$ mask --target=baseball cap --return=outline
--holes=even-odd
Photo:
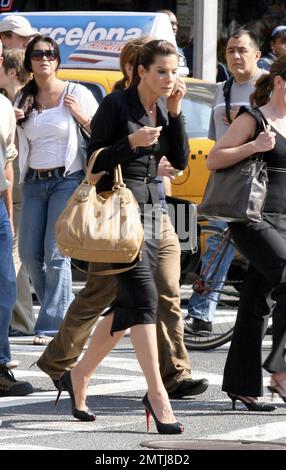
[[[21,36],[34,36],[39,34],[36,30],[32,28],[29,22],[25,17],[17,15],[6,15],[0,22],[0,33],[4,32],[11,31]]]
[[[281,25],[276,27],[272,30],[271,34],[271,38],[276,34],[279,32],[284,31],[286,30],[286,26]]]

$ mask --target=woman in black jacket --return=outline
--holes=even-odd
[[[135,196],[140,206],[143,224],[149,235],[145,237],[142,258],[134,268],[118,276],[118,294],[114,312],[102,320],[97,327],[89,347],[82,359],[72,371],[65,373],[60,381],[60,390],[65,387],[71,395],[74,416],[82,420],[95,419],[94,415],[84,408],[88,381],[97,366],[124,334],[127,328],[131,328],[131,338],[140,364],[148,385],[148,392],[142,401],[146,411],[148,430],[151,413],[155,421],[158,432],[166,434],[183,433],[183,426],[175,420],[170,403],[159,372],[156,332],[157,291],[154,280],[159,242],[154,233],[154,227],[160,219],[160,207],[156,183],[157,165],[164,154],[175,168],[183,169],[187,166],[189,152],[188,141],[181,112],[181,102],[185,92],[184,82],[177,78],[178,55],[175,47],[167,41],[153,40],[144,45],[138,53],[138,61],[131,86],[127,89],[114,92],[107,96],[102,102],[92,121],[92,132],[89,150],[89,155],[99,148],[104,148],[99,155],[93,167],[93,173],[106,172],[98,184],[97,188],[99,192],[111,189],[113,182],[113,168],[120,162],[125,183]]]

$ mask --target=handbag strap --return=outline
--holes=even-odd
[[[114,185],[117,186],[125,186],[124,182],[123,181],[122,171],[121,166],[119,163],[114,169]]]
[[[92,170],[95,162],[98,156],[104,148],[99,148],[101,149],[98,149],[92,153],[88,163],[86,174],[85,183],[86,181],[89,185],[90,184],[96,185],[98,181],[101,177],[102,176],[102,172],[96,174],[92,173]],[[123,180],[121,165],[119,163],[114,169],[114,187],[124,187],[126,186]],[[94,177],[93,181],[91,181],[91,175],[95,176]]]
[[[251,113],[258,121],[259,126],[260,124],[260,130],[257,129],[257,135],[261,132],[261,128],[265,133],[267,129],[267,127],[269,124],[266,118],[259,108],[257,107],[256,107],[251,110],[253,112]]]
[[[236,118],[237,117],[245,112],[246,112],[252,116],[256,121],[256,128],[255,133],[252,139],[254,141],[259,134],[259,133],[267,130],[267,127],[269,124],[266,118],[259,108],[258,107],[252,108],[248,106],[241,106],[238,113],[237,114]],[[258,160],[263,161],[264,153],[265,152],[261,152],[253,155],[254,156],[248,157],[252,160]]]
[[[238,112],[236,118],[245,112],[246,112],[254,117],[257,123],[256,131],[255,132],[254,139],[257,137],[260,132],[268,130],[266,128],[269,124],[266,118],[259,108],[257,107],[252,108],[249,106],[242,105],[244,106],[241,106]]]
[[[230,125],[232,122],[231,116],[230,112],[231,110],[230,99],[231,89],[234,79],[234,77],[232,76],[225,81],[223,88],[223,94],[225,102],[225,111],[227,119]]]
[[[98,157],[99,153],[104,149],[102,147],[94,152],[93,152],[89,160],[87,167],[86,174],[84,182],[85,183],[92,185],[96,185],[102,175],[102,172],[96,174],[92,173],[92,170],[97,157]],[[92,181],[91,180],[91,176],[93,176],[94,177]]]
[[[72,116],[72,117],[76,124],[78,126],[82,136],[86,141],[89,141],[90,137],[90,134],[74,116]],[[67,86],[66,93],[69,94],[73,95],[73,92],[76,88],[77,84],[72,82],[68,82]],[[74,85],[72,89],[71,90],[71,85]]]

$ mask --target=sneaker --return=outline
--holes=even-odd
[[[210,336],[212,332],[212,322],[208,322],[195,318],[189,316],[184,319],[184,322],[185,330],[189,333],[200,336]]]
[[[30,383],[16,380],[11,370],[3,363],[0,367],[0,396],[22,396],[30,394],[34,391],[32,386]]]
[[[30,333],[25,333],[19,330],[11,328],[10,326],[9,329],[9,337],[20,337],[31,336],[35,333],[32,332]]]
[[[20,364],[21,363],[17,360],[10,360],[10,361],[6,363],[6,367],[9,369],[13,369],[19,366]]]

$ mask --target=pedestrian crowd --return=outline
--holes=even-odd
[[[185,80],[178,78],[179,52],[169,41],[146,38],[128,41],[121,51],[120,62],[123,79],[116,83],[114,90],[99,103],[85,86],[60,79],[56,75],[61,63],[60,49],[56,41],[35,31],[25,17],[10,14],[0,21],[0,98],[1,110],[0,133],[0,396],[22,396],[34,392],[31,383],[16,380],[11,369],[16,365],[11,356],[9,336],[34,335],[33,344],[47,346],[36,363],[52,380],[58,392],[57,403],[63,390],[69,393],[73,417],[83,421],[94,421],[97,415],[85,405],[89,381],[102,361],[129,329],[132,343],[147,384],[147,391],[141,402],[146,413],[148,430],[151,416],[160,434],[181,434],[184,428],[174,415],[170,400],[202,394],[209,388],[207,378],[193,379],[189,356],[184,343],[184,329],[197,337],[211,335],[213,322],[220,295],[219,290],[203,296],[195,293],[189,298],[187,318],[183,319],[180,303],[180,243],[169,216],[166,198],[174,172],[187,168],[190,151],[182,113],[182,101],[186,92]],[[250,263],[241,293],[236,324],[224,371],[222,388],[234,405],[240,400],[249,411],[274,411],[276,407],[258,400],[263,394],[262,366],[271,375],[269,390],[278,394],[286,403],[286,318],[284,308],[286,300],[286,249],[285,182],[286,165],[284,149],[286,134],[286,27],[278,26],[272,32],[267,53],[262,57],[255,34],[243,28],[231,33],[226,45],[226,73],[215,94],[209,129],[209,138],[216,141],[205,163],[210,170],[217,170],[234,165],[258,152],[263,152],[268,172],[268,191],[262,220],[258,222],[230,223],[230,231],[236,245]],[[124,183],[136,198],[145,235],[140,258],[135,266],[118,274],[94,275],[96,265],[90,261],[85,287],[74,297],[72,291],[71,259],[62,254],[57,245],[55,226],[70,197],[85,178],[86,163],[99,150],[91,172],[102,175],[97,183],[98,194],[112,190],[114,168],[121,165]],[[262,342],[270,314],[273,318],[273,342],[271,351],[262,365],[261,354]],[[210,236],[202,262],[202,270],[218,251],[218,241]],[[220,282],[224,282],[236,250],[230,244],[220,270]],[[268,124],[264,131],[257,134],[257,123],[252,108],[258,109]],[[36,320],[34,315],[30,283],[41,306]],[[177,31],[177,19],[173,13],[170,18],[175,36]],[[79,358],[90,335],[90,342],[83,356]],[[83,132],[90,134],[88,149]],[[213,222],[224,229],[227,222]]]

